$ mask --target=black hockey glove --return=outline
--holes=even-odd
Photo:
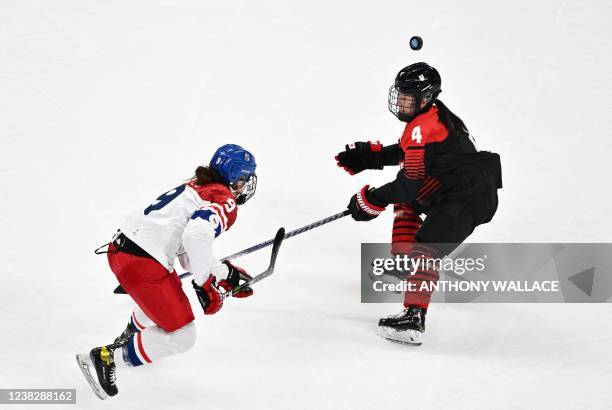
[[[382,154],[383,147],[378,141],[374,142],[367,141],[369,142],[357,142],[345,146],[345,151],[341,152],[335,157],[338,166],[342,168],[351,175],[353,175],[367,169],[383,169],[384,165],[384,160]]]
[[[375,188],[369,188],[369,185],[365,185],[361,190],[361,191],[352,196],[347,207],[355,221],[369,221],[375,218],[386,209],[384,207],[376,205],[371,202],[368,195]]]
[[[223,287],[226,292],[232,291],[237,287],[251,280],[253,278],[245,270],[232,264],[231,262],[227,261],[222,262],[227,266],[229,270],[227,278],[220,281],[219,286]],[[243,298],[251,296],[253,293],[253,289],[249,286],[245,286],[231,296],[238,298]]]

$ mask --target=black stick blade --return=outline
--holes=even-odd
[[[280,248],[281,245],[285,237],[285,228],[281,227],[277,232],[274,239],[272,250],[272,252],[269,269],[274,269],[274,268],[276,261]]]
[[[232,295],[240,291],[241,289],[256,283],[260,281],[273,274],[274,272],[276,261],[280,248],[281,244],[285,237],[285,228],[280,228],[277,232],[274,240],[270,259],[270,263],[267,269],[263,272],[255,276],[249,281],[235,288],[234,290],[226,292],[223,295],[224,298]]]

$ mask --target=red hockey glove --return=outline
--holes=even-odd
[[[237,287],[251,280],[253,278],[245,270],[232,264],[232,263],[228,261],[222,262],[227,266],[229,270],[227,278],[220,281],[218,285],[224,288],[226,292],[234,290]],[[244,298],[252,295],[253,291],[251,287],[248,286],[241,288],[241,290],[233,294],[233,297],[240,298]]]
[[[338,166],[342,168],[351,175],[356,174],[366,169],[383,169],[384,166],[383,161],[382,150],[383,146],[378,141],[374,142],[367,141],[369,142],[357,142],[345,146],[345,151],[341,152],[335,157]]]
[[[212,274],[210,274],[209,278],[204,282],[202,286],[198,286],[193,280],[192,283],[200,303],[201,304],[206,315],[211,315],[219,311],[223,304],[223,297],[216,283],[216,277]]]
[[[374,219],[383,212],[385,208],[374,204],[368,199],[368,195],[374,188],[369,189],[369,185],[365,185],[357,194],[353,195],[347,207],[351,213],[354,220],[359,221],[368,221]]]

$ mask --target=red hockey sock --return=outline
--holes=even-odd
[[[416,271],[405,280],[414,290],[405,292],[404,299],[404,306],[418,306],[427,309],[431,298],[431,284],[438,282],[438,272],[435,268],[433,261],[437,256],[436,250],[426,244],[418,243],[413,246],[410,258],[415,261],[419,261]],[[428,289],[421,288],[424,283],[428,285]]]

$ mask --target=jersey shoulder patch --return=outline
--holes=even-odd
[[[406,125],[402,136],[400,140],[400,145],[403,150],[422,147],[429,143],[444,141],[449,134],[448,130],[439,119],[437,107],[433,106],[430,110],[418,116]]]
[[[215,232],[217,237],[222,232],[227,231],[234,223],[237,217],[237,205],[233,195],[228,187],[220,183],[212,183],[201,186],[197,185],[193,182],[189,182],[187,185],[196,191],[202,202],[200,207],[191,218],[194,219],[199,217],[211,221],[214,225],[218,220],[218,229],[215,225]],[[214,216],[212,220],[210,216]]]

